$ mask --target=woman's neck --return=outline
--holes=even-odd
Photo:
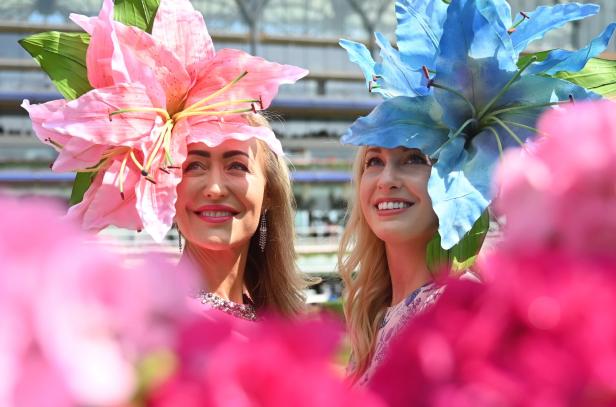
[[[392,285],[392,301],[391,306],[397,304],[403,300],[415,290],[433,279],[426,263],[426,245],[413,243],[395,244],[386,243],[385,246],[388,263],[388,267]]]
[[[197,267],[203,282],[203,287],[206,291],[214,293],[223,298],[238,303],[243,303],[244,277],[248,251],[248,246],[239,249],[231,248],[228,250],[209,250],[187,243],[183,254],[180,263],[188,262],[192,265]]]

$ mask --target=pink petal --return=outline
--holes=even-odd
[[[91,34],[93,33],[97,18],[98,17],[89,17],[74,13],[69,14],[69,19],[82,28],[83,28],[86,33]]]
[[[139,82],[145,87],[156,106],[164,107],[173,112],[177,110],[183,100],[190,85],[191,80],[182,63],[171,50],[167,49],[147,33],[135,27],[130,27],[113,20],[113,1],[106,0],[98,18],[92,22],[93,31],[87,55],[87,60],[89,79],[93,87],[98,88],[105,87],[124,82]]]
[[[264,141],[274,153],[275,152],[279,157],[284,155],[280,141],[276,138],[274,133],[270,128],[261,126],[252,126],[240,117],[230,120],[222,121],[188,120],[189,126],[188,132],[190,133],[187,139],[187,144],[196,143],[203,143],[210,147],[214,147],[229,139],[233,139],[242,141],[254,138]]]
[[[103,145],[93,144],[82,139],[75,138],[71,138],[63,147],[60,151],[58,156],[54,162],[52,168],[53,171],[62,172],[83,170],[97,165],[102,160],[102,156],[110,147]]]
[[[28,113],[32,122],[32,126],[35,133],[39,140],[45,144],[49,144],[48,139],[52,139],[53,141],[62,145],[66,143],[70,138],[70,137],[44,128],[43,125],[45,121],[55,118],[61,117],[61,110],[66,107],[67,101],[63,99],[54,100],[46,103],[31,105],[29,100],[25,99],[21,105]]]
[[[60,99],[45,103],[36,105],[30,105],[28,100],[24,100],[22,107],[27,110],[30,116],[35,133],[41,142],[48,144],[57,149],[59,148],[46,140],[50,139],[63,147],[59,150],[59,154],[53,165],[52,169],[59,172],[64,171],[71,171],[83,169],[97,164],[101,159],[101,154],[109,147],[95,144],[85,140],[76,138],[47,129],[43,127],[45,121],[62,119],[62,111],[66,106],[67,101]]]
[[[163,0],[159,5],[152,29],[152,36],[175,54],[187,69],[192,79],[198,75],[194,65],[200,61],[212,59],[215,54],[214,47],[201,13],[195,10],[189,0]]]
[[[55,111],[51,118],[42,122],[41,127],[62,136],[76,137],[95,144],[118,146],[133,146],[149,138],[158,117],[157,113],[149,112],[136,112],[117,114],[110,117],[111,113],[122,109],[133,108],[151,108],[153,105],[144,87],[136,84],[122,84],[106,88],[92,90],[75,100],[69,102],[61,109]]]
[[[175,113],[180,107],[185,98],[190,86],[193,81],[186,70],[183,61],[179,60],[173,52],[165,47],[148,34],[134,27],[128,27],[116,22],[115,24],[124,62],[131,81],[142,83],[148,89],[158,87],[164,92],[166,109],[171,113]]]
[[[189,93],[185,106],[189,106],[220,89],[244,72],[248,72],[246,76],[233,87],[218,97],[208,102],[209,103],[227,100],[240,99],[262,99],[263,104],[262,108],[266,109],[276,95],[281,84],[289,84],[293,83],[307,74],[307,70],[291,65],[284,65],[267,61],[262,58],[253,56],[243,51],[231,49],[223,49],[218,52],[210,62],[200,67],[201,75]]]
[[[67,215],[69,219],[77,222],[85,230],[97,232],[110,225],[133,230],[142,230],[143,226],[136,208],[135,188],[138,183],[142,181],[142,177],[138,170],[129,164],[126,169],[124,185],[125,199],[121,198],[118,185],[120,162],[115,160],[104,172],[98,174],[90,187],[87,191],[82,202],[70,208]]]
[[[154,161],[151,173],[157,183],[155,184],[144,180],[140,182],[136,190],[137,203],[136,206],[142,220],[145,229],[152,237],[156,242],[161,242],[167,233],[171,229],[175,215],[175,205],[177,197],[176,187],[181,182],[181,170],[170,170],[169,174],[157,169],[161,165],[163,156],[161,156]],[[176,166],[181,164],[185,160],[187,148],[186,139],[181,135],[187,132],[180,130],[174,132],[172,139],[172,155]],[[187,125],[180,122],[177,126],[181,128]]]

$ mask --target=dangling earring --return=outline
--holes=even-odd
[[[267,224],[266,217],[267,209],[265,209],[261,217],[259,231],[259,246],[261,250],[261,252],[264,252],[266,244],[267,236]]]
[[[179,253],[181,254],[183,250],[182,239],[182,235],[180,231],[178,226],[176,225],[175,225],[177,230],[178,238],[178,245]]]

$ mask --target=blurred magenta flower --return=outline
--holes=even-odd
[[[140,358],[154,350],[172,347],[176,327],[186,315],[185,298],[186,284],[175,269],[161,259],[154,259],[142,267],[131,269],[123,268],[117,257],[104,252],[94,244],[85,243],[84,235],[73,225],[61,220],[62,209],[52,207],[49,202],[35,202],[0,198],[0,406],[20,406],[117,405],[130,399],[136,390],[137,380],[135,367]]]
[[[616,256],[616,104],[608,101],[593,103],[581,103],[547,113],[539,122],[539,130],[545,135],[527,152],[521,151],[508,153],[498,171],[497,180],[501,195],[496,203],[498,209],[507,216],[507,244],[514,250],[550,247],[558,247],[581,254]]]
[[[275,319],[266,319],[256,324],[233,320],[225,316],[215,317],[204,319],[185,329],[179,342],[179,370],[152,395],[151,404],[156,407],[185,406],[229,406],[238,407],[261,406],[350,406],[385,406],[380,400],[363,389],[351,389],[333,364],[333,357],[342,333],[337,324],[330,321],[312,321],[292,322]]]
[[[485,266],[497,273],[493,281],[485,285],[464,281],[451,281],[436,307],[411,323],[392,345],[390,355],[369,385],[389,406],[519,406],[612,405],[616,400],[616,327],[612,312],[616,304],[616,283],[612,275],[616,269],[613,264],[590,261],[577,261],[561,253],[546,252],[533,256],[493,255]]]

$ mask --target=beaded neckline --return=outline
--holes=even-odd
[[[206,304],[215,309],[219,310],[235,317],[251,321],[257,320],[255,307],[251,304],[239,304],[223,298],[216,294],[211,292],[202,291],[198,294],[197,298],[202,304]]]

